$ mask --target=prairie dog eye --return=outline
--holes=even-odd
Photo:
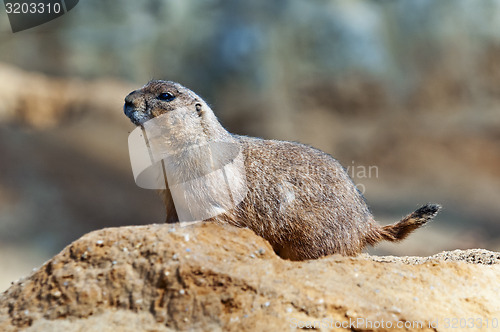
[[[158,95],[157,99],[164,101],[170,102],[176,98],[172,93],[168,92],[164,93],[160,93],[162,94]]]

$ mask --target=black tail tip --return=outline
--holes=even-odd
[[[428,219],[432,218],[438,214],[438,212],[442,209],[441,205],[432,203],[429,203],[421,207],[414,212],[414,215],[419,218],[423,218]]]

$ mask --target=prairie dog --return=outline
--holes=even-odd
[[[441,208],[438,204],[427,204],[394,224],[382,226],[375,221],[363,197],[338,161],[324,152],[303,144],[234,135],[224,129],[206,102],[192,91],[175,82],[154,80],[140,89],[132,92],[125,99],[124,112],[136,126],[142,126],[149,120],[161,116],[169,130],[164,143],[179,151],[189,145],[229,139],[238,142],[242,150],[248,190],[242,202],[230,210],[205,220],[249,228],[269,242],[279,256],[292,260],[315,259],[329,254],[356,255],[367,245],[374,245],[381,241],[400,241],[433,218]],[[159,191],[165,203],[168,224],[179,220],[170,189]],[[176,159],[178,170],[195,170],[205,166],[189,157]]]

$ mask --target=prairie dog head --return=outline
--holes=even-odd
[[[169,135],[172,140],[177,142],[182,141],[186,143],[190,142],[193,143],[197,142],[215,140],[226,137],[229,133],[221,126],[209,106],[200,97],[190,90],[175,82],[156,80],[148,83],[140,89],[134,91],[125,97],[124,113],[136,126],[144,126],[144,123],[154,118],[162,116],[162,127]]]

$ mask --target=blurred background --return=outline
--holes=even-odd
[[[134,127],[122,113],[124,95],[154,78],[179,81],[207,99],[225,127],[234,133],[302,142],[327,151],[340,161],[362,190],[375,216],[382,224],[394,222],[426,202],[439,202],[445,207],[435,221],[400,244],[384,244],[368,251],[375,254],[430,255],[445,250],[476,248],[500,250],[500,8],[500,1],[434,1],[420,0],[398,1],[220,1],[151,0],[147,2],[84,0],[64,16],[36,28],[12,34],[4,8],[0,8],[0,268],[0,290],[8,288],[10,282],[26,274],[85,233],[105,227],[159,223],[164,220],[163,205],[155,192],[138,188],[133,181],[126,138]]]

